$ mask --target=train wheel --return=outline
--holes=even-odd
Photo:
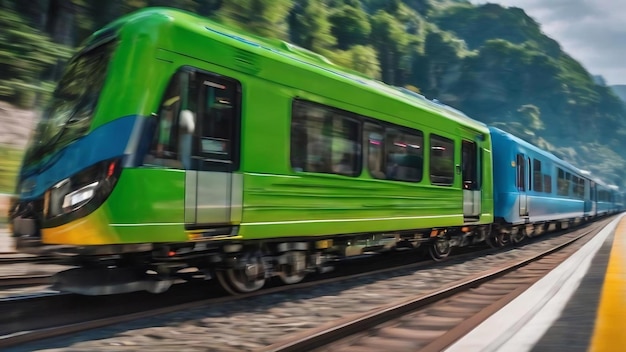
[[[511,240],[514,244],[518,244],[522,242],[527,236],[526,237],[526,232],[524,228],[519,228],[515,233],[511,235]]]
[[[278,275],[281,280],[284,284],[293,284],[301,282],[305,278],[306,274],[306,253],[299,251],[294,251],[287,254],[288,264],[282,266],[282,270],[279,271]]]
[[[430,245],[429,251],[431,258],[436,261],[441,261],[448,257],[451,252],[452,248],[449,241],[445,239],[438,239],[431,247]]]
[[[265,270],[261,258],[256,257],[252,257],[243,267],[231,268],[216,271],[215,273],[220,284],[226,291],[232,294],[248,293],[256,291],[262,288],[265,283]]]
[[[213,270],[213,275],[218,281],[220,285],[228,294],[235,295],[239,294],[239,292],[236,292],[227,281],[225,271],[219,270],[215,270],[214,272]]]
[[[493,248],[498,248],[503,247],[509,244],[510,242],[510,235],[505,233],[498,233],[494,235],[488,235],[486,241],[489,246]]]

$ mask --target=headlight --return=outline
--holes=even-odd
[[[72,209],[74,210],[78,208],[94,197],[97,188],[100,182],[95,182],[89,185],[88,185],[66,195],[63,202],[62,206],[64,210],[68,209]]]
[[[121,172],[121,160],[118,158],[101,162],[81,171],[74,175],[59,182],[46,191],[44,198],[44,219],[56,223],[64,223],[63,219],[65,215],[80,213],[76,216],[86,215],[94,210],[104,202],[111,192]]]

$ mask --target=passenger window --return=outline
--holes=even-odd
[[[533,167],[534,191],[539,192],[543,192],[543,177],[541,167],[541,161],[536,159],[533,159]]]
[[[405,131],[392,128],[387,128],[385,138],[385,150],[387,154],[385,162],[387,179],[403,181],[416,182],[421,181],[423,172],[423,139],[422,135],[413,134]]]
[[[574,175],[572,175],[571,180],[573,188],[573,196],[577,198],[582,198],[581,191],[581,179],[578,177]]]
[[[579,190],[579,197],[582,199],[586,198],[585,197],[585,181],[583,178],[579,178],[579,187],[578,192]]]
[[[430,140],[431,149],[430,156],[430,178],[432,183],[438,185],[452,185],[454,180],[454,142],[447,138],[435,135],[431,135]]]
[[[367,160],[368,170],[371,176],[378,179],[386,179],[386,176],[384,164],[384,131],[382,127],[371,123],[365,123],[364,128],[364,139],[366,156]]]
[[[551,175],[545,174],[542,176],[544,177],[543,182],[543,187],[545,193],[552,193],[552,180]]]
[[[360,174],[360,122],[350,113],[318,104],[296,100],[293,104],[291,132],[291,164],[294,171],[299,171],[337,174],[349,176],[356,176]]]
[[[144,165],[156,165],[174,168],[184,168],[179,157],[179,121],[182,108],[181,96],[182,92],[181,88],[187,78],[187,72],[178,72],[172,78],[164,94],[158,113],[155,117],[154,124],[154,136],[149,153],[144,160]]]

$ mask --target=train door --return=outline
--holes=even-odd
[[[195,126],[187,130],[188,134],[180,133],[181,142],[188,143],[180,150],[186,170],[185,205],[185,221],[187,228],[206,229],[224,228],[227,232],[230,224],[240,222],[242,203],[242,175],[232,173],[239,169],[240,103],[240,85],[238,81],[219,75],[191,70],[187,70],[187,74],[183,76],[181,97],[187,97],[187,101],[182,101],[181,123],[185,122],[185,112],[189,120],[195,118]]]
[[[597,187],[595,182],[591,181],[590,182],[590,191],[591,211],[591,215],[596,217],[597,213]]]
[[[516,157],[516,169],[517,175],[516,180],[518,192],[519,206],[519,215],[526,218],[529,214],[528,207],[528,199],[527,190],[529,190],[530,182],[530,158],[528,158],[523,154],[519,153]]]
[[[582,178],[582,182],[583,186],[584,208],[584,212],[585,216],[591,215],[593,203],[592,201],[591,194],[590,181],[587,179]]]
[[[481,161],[479,156],[477,143],[463,139],[462,146],[462,156],[461,160],[463,189],[463,213],[465,218],[475,218],[479,216],[481,211],[481,190],[480,179]]]

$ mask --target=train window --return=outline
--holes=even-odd
[[[600,190],[598,193],[598,200],[603,202],[607,202],[609,199],[608,191],[604,190]]]
[[[516,159],[516,165],[517,175],[516,179],[517,187],[519,191],[526,191],[526,182],[525,159],[524,155],[520,154],[517,154]]]
[[[238,134],[239,108],[238,104],[239,98],[239,83],[232,79],[221,76],[213,75],[197,72],[192,72],[189,77],[188,90],[189,101],[187,105],[189,110],[197,116],[197,128],[193,132],[193,128],[188,132],[193,135],[193,152],[194,170],[231,171],[238,168]]]
[[[386,179],[384,160],[384,130],[381,126],[369,123],[365,123],[364,128],[364,135],[363,139],[365,144],[365,151],[367,160],[368,170],[371,176],[378,179]]]
[[[573,193],[574,197],[582,199],[584,195],[584,184],[582,179],[574,175],[572,177]]]
[[[174,75],[165,91],[160,108],[155,120],[155,125],[154,136],[150,153],[145,157],[144,164],[151,165],[157,165],[175,168],[184,168],[179,156],[179,145],[178,141],[179,133],[179,117],[182,109],[180,97],[181,95],[181,87],[187,74],[186,72],[179,72]]]
[[[480,189],[478,173],[478,167],[479,163],[477,159],[479,158],[477,150],[476,143],[465,140],[462,141],[461,156],[461,162],[463,189],[470,190],[476,190]]]
[[[584,197],[584,183],[582,179],[577,177],[575,187],[577,188],[576,193],[577,197],[581,199],[585,198]]]
[[[534,191],[539,192],[543,192],[543,177],[541,167],[541,161],[536,159],[533,159],[533,171],[534,187]]]
[[[530,158],[528,158],[528,189],[529,191],[533,189],[533,171],[532,166],[530,163]]]
[[[144,165],[156,165],[179,169],[185,168],[181,151],[183,142],[181,136],[188,126],[181,127],[181,116],[182,112],[186,107],[181,99],[183,88],[188,80],[189,71],[178,71],[172,78],[163,96],[156,119],[156,125],[151,150],[144,160]],[[183,148],[187,150],[190,148]]]
[[[238,168],[238,146],[232,143],[238,139],[239,95],[239,83],[235,80],[214,74],[201,72],[191,68],[184,68],[175,74],[165,92],[157,118],[157,125],[152,150],[146,159],[145,164],[156,164],[173,168],[218,171],[231,171]]]
[[[566,196],[570,195],[569,194],[569,181],[566,177],[566,173],[563,169],[557,168],[558,172],[557,173],[557,195]]]
[[[432,183],[438,185],[452,185],[454,180],[454,142],[447,138],[435,135],[431,135],[430,140],[431,149],[430,156],[430,178]]]
[[[584,183],[582,179],[577,177],[574,186],[575,190],[575,194],[579,199],[583,199],[584,197]]]
[[[385,146],[386,157],[385,162],[387,179],[403,181],[417,182],[421,181],[423,172],[423,136],[392,128],[387,128],[385,136],[386,145]]]
[[[360,174],[360,123],[351,113],[314,103],[297,100],[293,102],[291,133],[291,163],[293,170],[298,171],[337,174],[349,176],[356,176]]]
[[[552,179],[551,175],[547,174],[544,174],[543,177],[543,189],[545,193],[552,193]]]

